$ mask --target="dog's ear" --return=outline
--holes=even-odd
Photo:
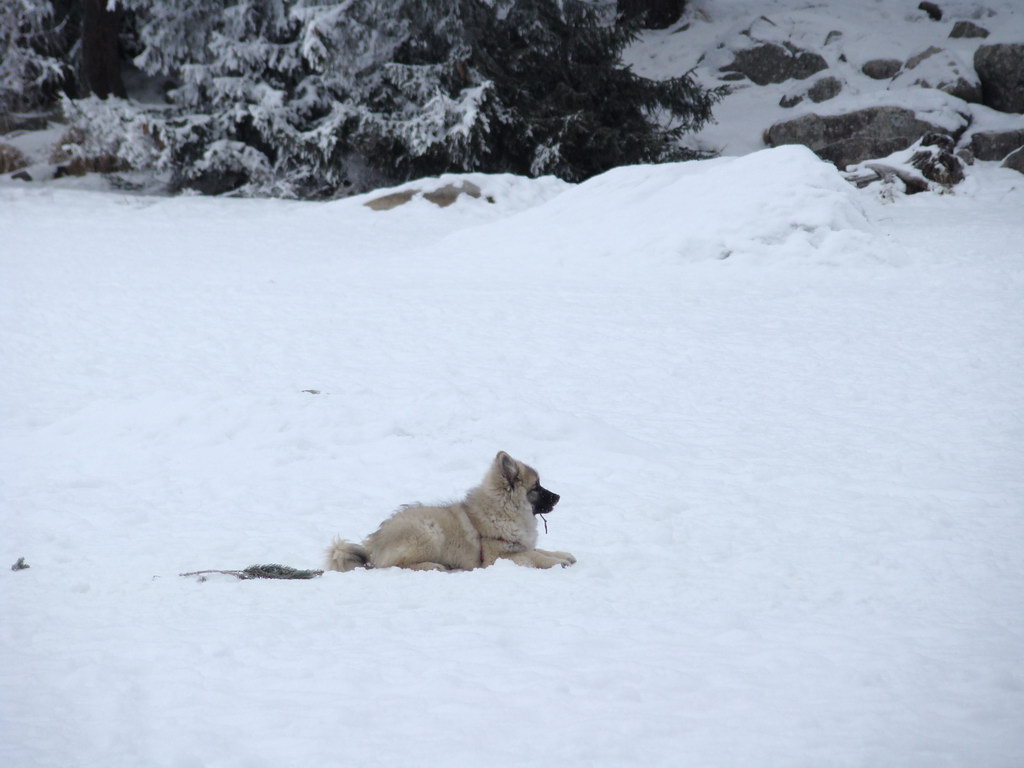
[[[519,479],[519,468],[518,464],[510,455],[503,451],[499,451],[495,459],[495,463],[498,467],[501,474],[510,488],[514,487]]]

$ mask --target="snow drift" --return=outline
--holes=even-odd
[[[489,261],[514,258],[520,263],[556,259],[578,259],[602,269],[617,268],[630,272],[641,264],[697,262],[718,259],[852,261],[881,255],[885,251],[864,213],[862,200],[836,170],[803,146],[786,146],[741,157],[668,164],[617,168],[573,187],[549,179],[531,183],[535,204],[526,208],[505,177],[462,175],[404,185],[333,205],[346,208],[379,196],[409,189],[428,190],[466,178],[482,188],[483,198],[462,200],[465,206],[487,208],[486,196],[498,202],[491,222],[462,230],[438,243],[439,253],[472,252]],[[377,214],[407,220],[412,213],[395,209]],[[511,196],[524,209],[513,214],[506,201]],[[426,201],[417,200],[418,206],[430,206]]]

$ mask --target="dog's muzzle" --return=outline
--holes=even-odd
[[[533,515],[541,515],[549,513],[559,501],[560,496],[540,486],[536,490],[529,495],[533,510]]]

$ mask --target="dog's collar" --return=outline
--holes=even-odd
[[[485,536],[480,533],[479,565],[483,566],[485,562],[484,543],[485,540],[498,541],[514,547],[513,552],[519,552],[526,551],[526,546],[519,542],[501,537],[493,536]]]

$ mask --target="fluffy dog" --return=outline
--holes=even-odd
[[[535,547],[538,534],[535,516],[551,512],[560,496],[541,486],[537,471],[502,451],[497,454],[481,484],[469,491],[463,501],[444,506],[409,505],[398,510],[360,544],[338,539],[327,549],[326,570],[349,571],[357,567],[380,568],[393,566],[418,570],[469,570],[490,566],[499,558],[507,558],[518,564],[537,568],[566,567],[577,561],[566,552],[540,550]]]

